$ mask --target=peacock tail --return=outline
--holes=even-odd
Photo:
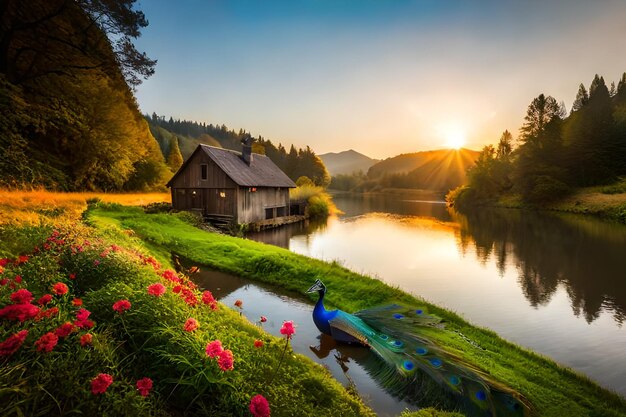
[[[360,311],[354,314],[349,314],[340,310],[327,311],[323,309],[323,296],[326,288],[321,283],[320,298],[316,307],[318,315],[323,313],[328,320],[325,329],[330,329],[330,335],[338,341],[357,342],[369,347],[381,361],[379,369],[371,368],[370,373],[375,373],[378,381],[396,395],[420,404],[420,398],[431,393],[439,387],[446,387],[447,398],[441,398],[440,402],[461,410],[469,416],[483,417],[492,417],[527,416],[531,414],[531,409],[526,401],[520,394],[490,378],[486,373],[470,365],[458,356],[446,351],[422,335],[420,329],[426,327],[443,327],[440,318],[430,314],[423,308],[410,308],[398,305],[389,305]],[[321,320],[319,315],[316,319],[316,325]]]

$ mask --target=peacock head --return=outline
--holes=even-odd
[[[323,284],[321,280],[317,279],[315,283],[307,290],[307,293],[319,292],[321,296],[322,295],[326,292],[326,288],[324,284]]]

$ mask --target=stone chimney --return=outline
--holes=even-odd
[[[253,160],[252,149],[252,144],[253,140],[251,136],[249,134],[245,135],[241,141],[242,145],[242,158],[244,162],[248,165],[252,165],[251,164]]]

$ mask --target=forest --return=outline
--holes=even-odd
[[[558,103],[554,97],[541,94],[530,103],[516,143],[508,130],[503,133],[496,146],[488,145],[483,148],[475,165],[468,172],[468,186],[453,191],[448,198],[458,206],[468,205],[494,200],[506,195],[517,195],[527,204],[540,204],[564,197],[577,188],[613,183],[626,174],[626,72],[616,86],[613,82],[608,88],[603,77],[595,75],[588,90],[584,84],[580,84],[571,112],[567,114],[564,103]]]

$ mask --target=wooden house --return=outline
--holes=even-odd
[[[290,215],[290,206],[289,189],[297,187],[294,182],[266,156],[252,153],[250,141],[244,143],[242,152],[239,152],[200,144],[166,185],[171,188],[172,204],[173,208],[181,210],[197,210],[206,217],[233,220],[237,223],[254,223]]]

